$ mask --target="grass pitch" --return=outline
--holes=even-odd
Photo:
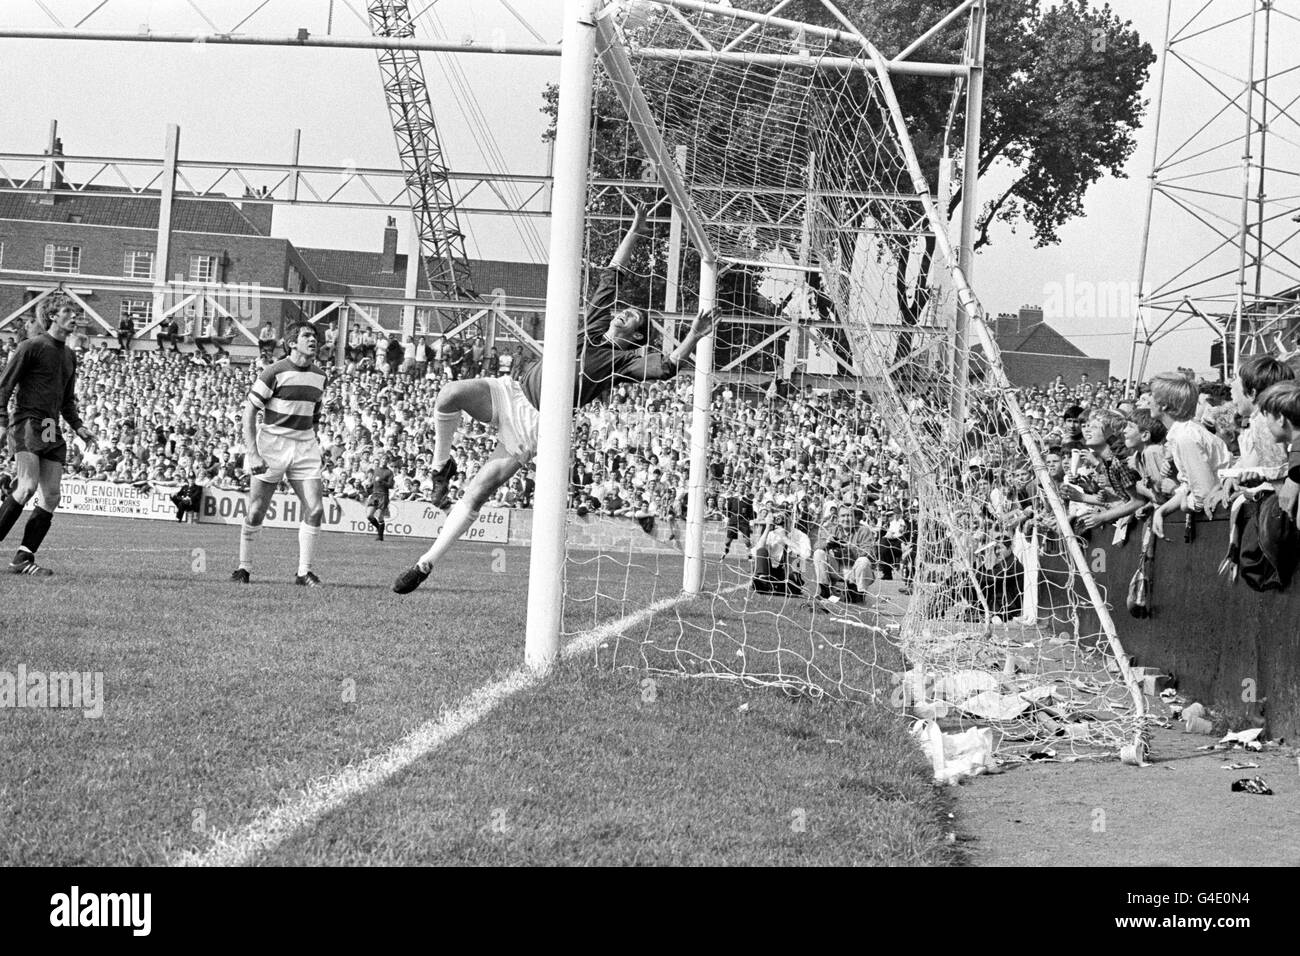
[[[468,544],[418,592],[402,599],[389,591],[394,574],[413,560],[425,543],[324,535],[316,564],[326,589],[295,588],[296,534],[267,529],[260,537],[252,587],[230,584],[237,529],[62,515],[41,552],[53,579],[0,578],[0,670],[103,672],[104,714],[93,720],[72,709],[0,709],[0,864],[160,864],[211,846],[214,833],[232,833],[315,782],[388,748],[403,735],[522,663],[528,551]],[[953,864],[963,860],[949,837],[951,805],[895,714],[869,705],[820,702],[713,680],[684,680],[608,666],[608,652],[563,662],[542,684],[509,698],[478,724],[257,858],[266,864]],[[638,601],[669,596],[680,583],[680,564],[659,562],[660,579],[623,580],[618,600],[573,608],[572,627],[636,610]]]

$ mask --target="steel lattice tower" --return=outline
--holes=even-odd
[[[1292,52],[1300,36],[1300,2],[1292,0],[1206,0],[1178,8],[1167,0],[1165,34],[1155,100],[1153,147],[1137,285],[1138,298],[1129,371],[1130,388],[1145,378],[1152,345],[1191,324],[1212,329],[1223,375],[1233,375],[1240,357],[1264,351],[1294,351],[1300,338],[1300,111],[1300,80]],[[1171,122],[1181,122],[1182,128],[1171,132]],[[1189,108],[1188,94],[1200,95]]]
[[[383,48],[377,52],[382,81],[415,223],[429,291],[435,299],[475,299],[464,241],[420,58],[417,51]],[[414,36],[414,26],[405,0],[369,3],[367,10],[373,36],[409,38]]]

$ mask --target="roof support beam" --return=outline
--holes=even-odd
[[[96,40],[114,42],[144,42],[217,45],[248,45],[281,47],[355,49],[389,49],[464,54],[498,54],[522,56],[560,56],[559,45],[495,44],[381,37],[358,37],[310,36],[305,30],[295,37],[191,33],[173,34],[47,29],[0,29],[0,39],[21,39]],[[861,69],[861,60],[853,57],[826,57],[817,59],[788,55],[737,54],[718,51],[645,48],[631,54],[638,59],[679,61],[685,59],[703,59],[716,61],[823,69]],[[969,70],[964,65],[900,61],[887,64],[893,73],[947,77],[965,76]]]

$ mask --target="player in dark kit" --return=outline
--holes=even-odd
[[[369,496],[367,500],[368,511],[367,520],[377,531],[377,541],[384,541],[384,524],[388,516],[391,489],[394,485],[394,474],[389,465],[389,460],[385,458],[371,470]]]
[[[465,488],[465,496],[452,507],[432,547],[410,568],[397,577],[393,590],[401,595],[412,591],[428,577],[434,565],[477,519],[480,508],[536,455],[541,388],[541,362],[531,365],[518,379],[502,377],[451,382],[440,391],[435,408],[434,486],[432,495],[435,506],[445,507],[449,483],[458,472],[451,450],[463,413],[496,429],[499,441],[496,450]],[[632,224],[592,294],[578,344],[578,373],[575,385],[574,407],[581,407],[603,397],[616,382],[638,383],[675,377],[680,366],[713,325],[712,311],[701,312],[687,334],[670,354],[647,355],[647,314],[638,308],[615,309],[618,275],[626,269],[646,221],[646,207],[637,205]]]
[[[76,329],[79,318],[74,307],[66,304],[58,306],[46,331],[19,344],[0,377],[0,442],[7,436],[16,461],[18,480],[0,505],[0,541],[6,537],[29,500],[38,493],[37,503],[25,526],[22,543],[9,567],[11,573],[45,577],[53,572],[36,564],[35,554],[48,531],[60,497],[61,481],[67,448],[59,427],[60,416],[88,446],[97,440],[78,415],[75,397],[76,356],[66,345],[67,336]],[[8,416],[9,401],[16,389],[16,409],[11,421]]]

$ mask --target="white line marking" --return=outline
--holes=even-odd
[[[275,849],[286,839],[357,796],[377,786],[479,722],[508,697],[542,683],[548,673],[519,667],[501,680],[480,687],[459,702],[454,709],[417,727],[384,752],[348,766],[336,774],[308,782],[303,793],[272,808],[264,808],[251,823],[229,834],[219,832],[212,834],[212,846],[204,852],[186,851],[169,861],[176,866],[248,866],[259,856]],[[684,594],[661,600],[633,614],[579,634],[560,650],[562,660],[596,649],[601,642],[691,597]],[[748,582],[724,590],[730,591],[748,586]]]

